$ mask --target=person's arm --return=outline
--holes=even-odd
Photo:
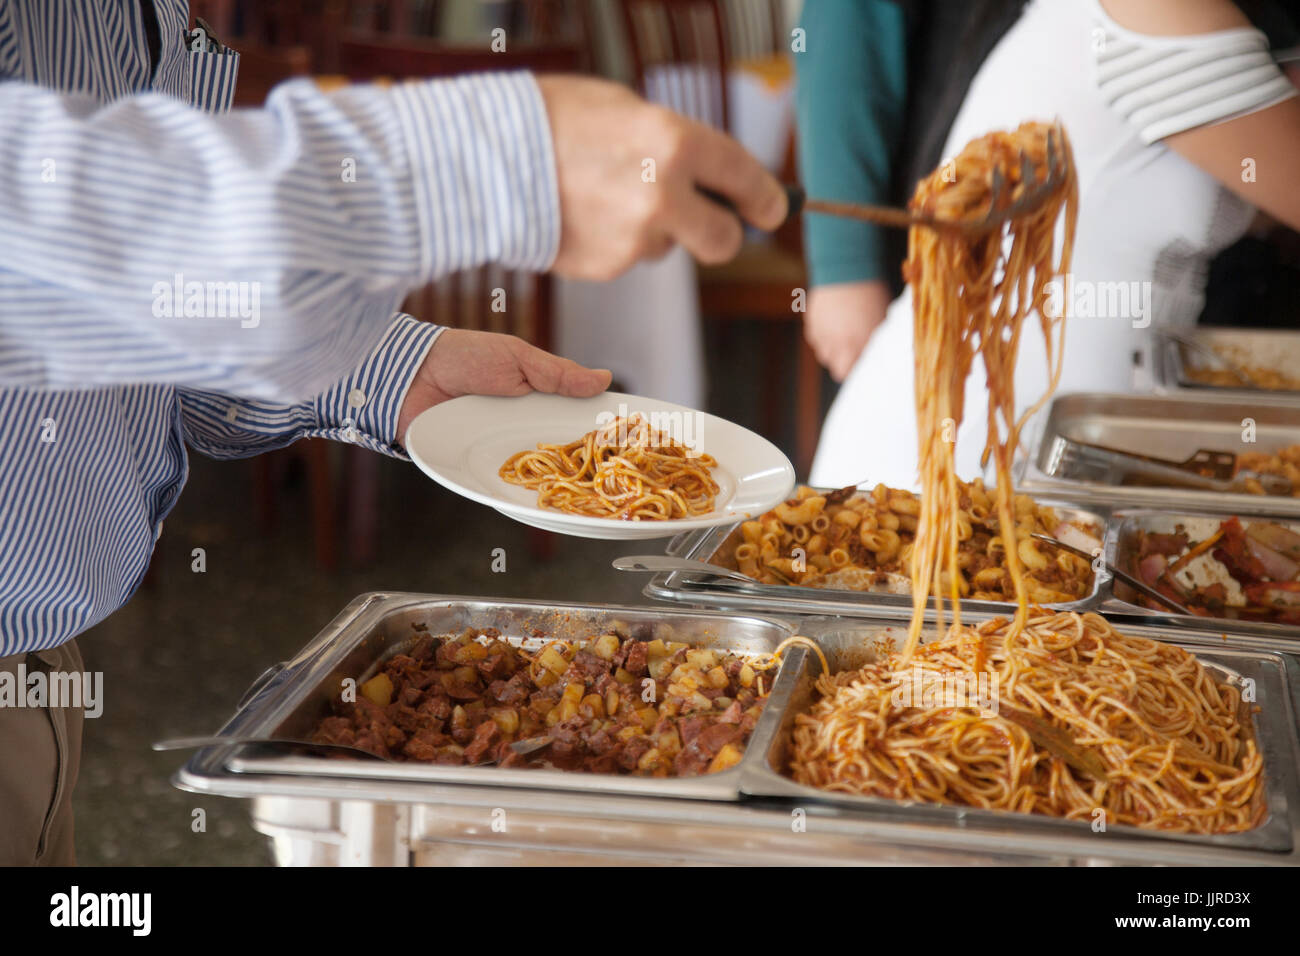
[[[1190,107],[1184,115],[1158,101],[1147,111],[1177,130],[1163,133],[1158,138],[1254,206],[1294,229],[1300,229],[1300,192],[1294,184],[1300,150],[1300,99],[1284,73],[1269,61],[1262,45],[1256,51],[1233,52],[1242,62],[1235,66],[1220,56],[1219,62],[1232,70],[1200,84],[1192,101],[1205,100],[1212,83],[1225,85],[1217,101],[1223,103],[1225,115],[1196,123],[1196,115]],[[1103,0],[1103,9],[1117,24],[1136,33],[1161,37],[1195,37],[1252,25],[1230,0]],[[1230,108],[1233,102],[1240,102],[1241,109]],[[1159,131],[1154,124],[1143,129]]]
[[[284,447],[300,439],[318,437],[353,443],[377,452],[400,457],[399,411],[416,373],[445,329],[400,313],[395,316],[371,354],[354,371],[310,401],[287,404],[241,398],[219,392],[190,389],[179,389],[186,444],[203,454],[216,459],[241,458]]]
[[[808,50],[795,55],[797,74],[796,101],[800,173],[808,195],[826,199],[889,205],[892,159],[901,135],[906,97],[906,52],[904,12],[899,4],[885,0],[808,0],[801,16]],[[838,217],[805,214],[806,255],[813,285],[885,279],[883,228]]]
[[[798,72],[796,103],[801,176],[809,196],[877,204],[890,203],[891,160],[901,135],[906,92],[906,52],[904,12],[898,4],[885,0],[807,0],[802,16],[808,50],[795,56]],[[805,318],[805,335],[818,359],[838,381],[844,379],[884,315],[892,296],[886,271],[882,228],[834,216],[804,215],[806,257],[812,286]]]
[[[478,331],[445,329],[402,314],[395,315],[373,352],[354,371],[308,403],[283,404],[235,398],[227,394],[189,389],[179,390],[186,443],[209,457],[227,459],[244,457],[279,448],[303,438],[320,437],[351,443],[395,457],[406,458],[401,446],[408,424],[424,409],[463,394],[522,395],[534,390],[577,397],[596,395],[610,385],[609,371],[591,370],[527,344],[513,336]]]
[[[325,95],[308,81],[293,81],[274,90],[265,109],[212,116],[155,93],[128,97],[106,106],[13,81],[0,86],[0,385],[63,389],[157,381],[284,404],[305,400],[329,387],[375,347],[404,292],[444,273],[487,262],[589,278],[611,275],[677,240],[707,262],[731,257],[742,242],[737,219],[696,193],[697,183],[721,190],[754,225],[774,229],[786,213],[780,185],[732,139],[649,104],[615,84],[578,78],[487,74],[380,89],[356,86]],[[658,161],[658,177],[649,184],[641,177],[647,157]]]
[[[1300,162],[1300,98],[1293,97],[1271,107],[1216,125],[1201,127],[1166,137],[1164,141],[1174,150],[1211,175],[1230,190],[1254,206],[1295,230],[1300,230],[1300,193],[1295,178]]]
[[[266,108],[213,116],[156,93],[129,97],[105,106],[13,81],[0,87],[0,297],[0,385],[41,388],[81,388],[129,382],[164,382],[276,401],[300,401],[329,387],[375,347],[404,292],[446,272],[491,261],[522,269],[544,269],[554,257],[560,231],[548,120],[535,82],[525,73],[412,84],[393,88],[353,87],[326,95],[308,81],[291,81],[272,92]]]

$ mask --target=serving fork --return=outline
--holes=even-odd
[[[1040,181],[1040,164],[1021,150],[1018,156],[1022,191],[1003,205],[1007,186],[1005,178],[996,166],[992,170],[991,195],[988,211],[982,217],[965,219],[948,219],[901,208],[809,197],[799,184],[784,184],[788,205],[786,222],[803,211],[857,220],[893,228],[907,229],[918,226],[940,229],[956,229],[976,235],[990,231],[1005,222],[1037,209],[1063,184],[1065,175],[1064,132],[1059,118],[1047,132],[1046,168]],[[697,186],[700,192],[715,202],[734,212],[736,207],[729,198],[713,190]]]

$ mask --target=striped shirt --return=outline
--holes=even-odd
[[[1260,110],[1297,95],[1297,90],[1271,57],[1267,35],[1251,26],[1187,36],[1158,36],[1142,34],[1122,27],[1108,15],[1098,0],[1093,0],[1096,79],[1105,101],[1137,129],[1144,144],[1201,126],[1226,121]]]
[[[323,93],[306,79],[273,90],[264,109],[228,112],[238,57],[189,42],[187,0],[0,0],[0,371],[0,657],[59,645],[125,604],[143,575],[162,523],[186,480],[186,446],[220,459],[246,456],[308,437],[330,437],[393,455],[397,417],[408,384],[440,330],[394,311],[408,290],[452,271],[491,262],[518,269],[545,269],[559,246],[558,198],[548,122],[535,82],[526,74],[502,74]],[[162,55],[152,64],[142,2],[155,5]]]

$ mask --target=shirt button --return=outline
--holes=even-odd
[[[232,405],[227,408],[225,415],[226,421],[232,424],[236,422],[238,417],[238,410],[236,406]]]
[[[349,392],[347,398],[348,404],[355,409],[359,409],[366,403],[366,395],[359,389],[355,388]]]

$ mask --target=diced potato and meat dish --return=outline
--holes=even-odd
[[[532,654],[508,642],[494,629],[467,630],[456,636],[421,635],[407,652],[390,657],[380,671],[360,685],[355,701],[336,700],[333,714],[319,721],[313,741],[354,746],[392,760],[459,765],[494,763],[504,767],[552,767],[564,770],[660,777],[714,773],[737,765],[776,676],[768,661],[748,660],[727,652],[659,640],[644,641],[611,632],[577,646],[554,640]],[[511,742],[549,739],[549,745],[532,753],[516,753]]]

